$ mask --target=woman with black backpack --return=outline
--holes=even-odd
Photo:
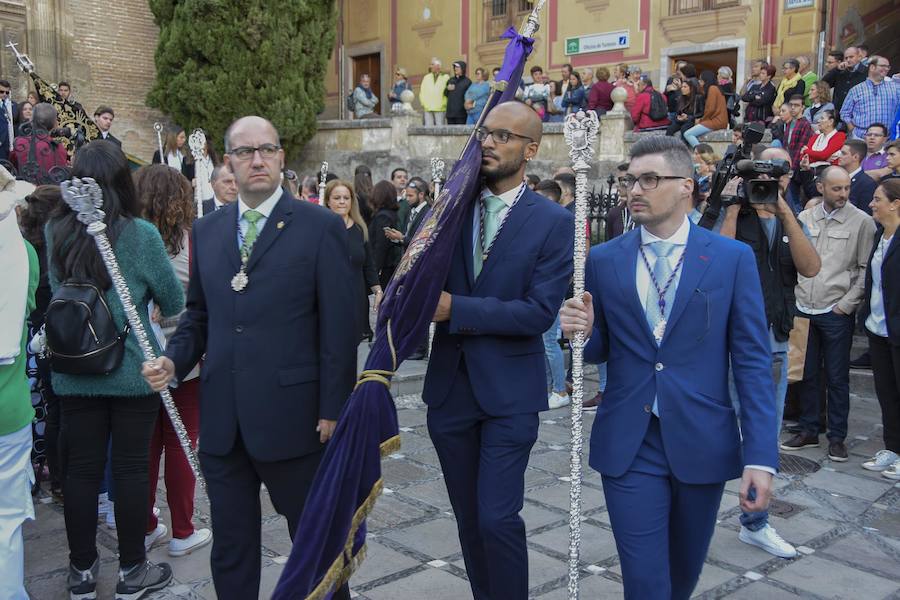
[[[115,505],[120,567],[116,594],[139,596],[141,592],[162,589],[173,577],[169,564],[147,562],[144,540],[148,499],[148,456],[150,441],[160,404],[159,395],[152,392],[141,376],[142,353],[134,336],[129,336],[125,313],[93,239],[67,206],[61,206],[47,225],[46,235],[52,297],[45,319],[53,387],[60,399],[64,421],[67,461],[64,485],[66,530],[71,554],[67,586],[72,598],[94,598],[100,563],[96,549],[97,497],[104,471],[108,443],[111,439],[112,472],[117,496]],[[138,218],[141,212],[126,157],[118,147],[107,141],[95,141],[80,148],[74,157],[73,176],[94,178],[102,190],[105,229],[145,329],[150,330],[147,304],[152,300],[165,316],[176,315],[184,306],[184,292],[173,271],[160,234],[152,224]]]

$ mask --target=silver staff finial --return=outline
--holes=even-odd
[[[568,115],[564,124],[564,138],[570,149],[570,156],[573,162],[573,171],[589,170],[589,164],[594,154],[594,146],[596,142],[599,130],[599,120],[595,111],[579,111]]]
[[[539,15],[545,3],[545,0],[535,0],[533,9],[527,18],[520,33],[525,37],[533,37],[535,33],[539,30],[540,25],[539,20]]]
[[[18,51],[16,43],[9,41],[6,46],[12,50],[15,56],[18,65],[22,71],[29,74],[33,72],[35,67],[32,61],[28,57],[28,56]]]
[[[91,178],[73,178],[72,180],[64,181],[60,184],[63,200],[75,212],[78,221],[88,226],[87,230],[90,235],[95,235],[105,230],[106,226],[104,222],[105,214],[101,209],[103,202],[101,187]]]

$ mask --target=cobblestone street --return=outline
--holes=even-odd
[[[900,599],[900,487],[859,465],[881,447],[880,411],[874,396],[871,372],[851,373],[850,461],[842,464],[829,461],[824,447],[793,454],[810,460],[815,472],[779,475],[772,524],[785,539],[800,547],[801,554],[794,560],[782,560],[739,542],[737,481],[728,483],[707,563],[696,592],[698,598],[760,598],[778,600],[783,598]],[[426,412],[418,394],[408,392],[420,381],[424,363],[408,363],[395,381],[402,436],[402,450],[384,463],[385,492],[371,517],[368,557],[350,583],[356,598],[375,600],[457,600],[471,597],[440,467],[425,427]],[[569,483],[569,411],[565,408],[543,414],[539,440],[534,448],[526,475],[526,500],[522,514],[528,529],[530,596],[544,600],[560,600],[566,597]],[[622,588],[614,540],[605,509],[599,474],[591,470],[584,472],[581,598],[621,598]],[[26,525],[26,583],[33,600],[64,600],[67,553],[62,508],[45,500],[37,505],[37,521]],[[187,557],[170,559],[163,543],[152,550],[150,560],[171,562],[177,579],[168,588],[151,596],[155,599],[215,599],[209,572],[209,546]],[[283,519],[274,513],[264,491],[262,598],[268,598],[291,548]],[[115,532],[100,525],[101,579],[99,599],[112,598],[117,561]],[[207,499],[197,496],[197,526],[209,525]],[[168,512],[161,492],[162,521],[168,523]],[[587,434],[594,414],[585,412]],[[803,466],[793,459],[783,470]],[[589,395],[596,389],[596,381],[587,382]]]

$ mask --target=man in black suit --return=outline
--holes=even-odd
[[[877,184],[869,175],[862,170],[861,165],[867,154],[867,146],[863,140],[848,139],[842,148],[838,164],[847,171],[851,179],[851,186],[849,200],[856,207],[870,215],[872,214],[870,206]]]
[[[110,131],[115,115],[113,110],[110,106],[100,105],[95,111],[93,117],[96,124],[100,132],[100,139],[109,141],[121,148],[122,144],[120,140],[113,136]]]
[[[201,372],[200,461],[207,486],[214,532],[211,566],[216,592],[221,600],[243,600],[259,597],[261,528],[260,485],[265,484],[276,511],[286,518],[292,538],[319,462],[355,380],[357,336],[352,314],[356,311],[344,224],[338,215],[292,197],[279,186],[285,159],[277,131],[269,121],[254,115],[235,120],[225,135],[225,163],[236,176],[239,200],[195,222],[192,234],[192,266],[185,312],[162,357],[144,364],[143,374],[156,391],[184,378],[205,353]],[[346,585],[334,598],[350,598]]]
[[[203,215],[204,216],[235,201],[238,195],[238,188],[234,175],[229,168],[224,165],[216,165],[213,170],[210,181],[214,196],[203,201],[202,205]]]
[[[86,112],[80,103],[70,98],[71,94],[71,85],[66,81],[60,81],[57,85],[57,91],[64,102],[69,104],[77,111],[82,111]]]
[[[9,82],[5,80],[0,80],[0,160],[8,160],[15,137],[15,128],[18,117],[18,105],[10,99],[10,93],[11,87]]]

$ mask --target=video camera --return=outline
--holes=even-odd
[[[743,184],[738,187],[738,193],[736,202],[743,204],[774,204],[778,202],[779,192],[779,178],[791,172],[791,167],[788,161],[783,159],[765,160],[752,160],[742,159],[737,162],[735,167],[736,175],[742,178]],[[767,179],[760,179],[761,175],[768,175]]]
[[[764,203],[774,183],[775,193],[773,203],[778,201],[777,176],[771,183],[758,179],[759,175],[766,173],[766,169],[775,169],[774,164],[771,168],[764,163],[777,163],[786,161],[751,161],[751,153],[753,146],[761,142],[766,130],[762,123],[756,122],[745,124],[742,129],[742,143],[735,148],[733,153],[729,154],[719,163],[711,181],[707,207],[698,225],[710,230],[715,225],[723,207],[737,203]],[[740,175],[748,185],[739,185],[737,195],[723,198],[722,194],[728,182]],[[737,171],[739,163],[746,169],[742,172]],[[754,194],[746,193],[748,186]],[[758,163],[763,170],[755,170]],[[765,185],[754,186],[754,182]]]

